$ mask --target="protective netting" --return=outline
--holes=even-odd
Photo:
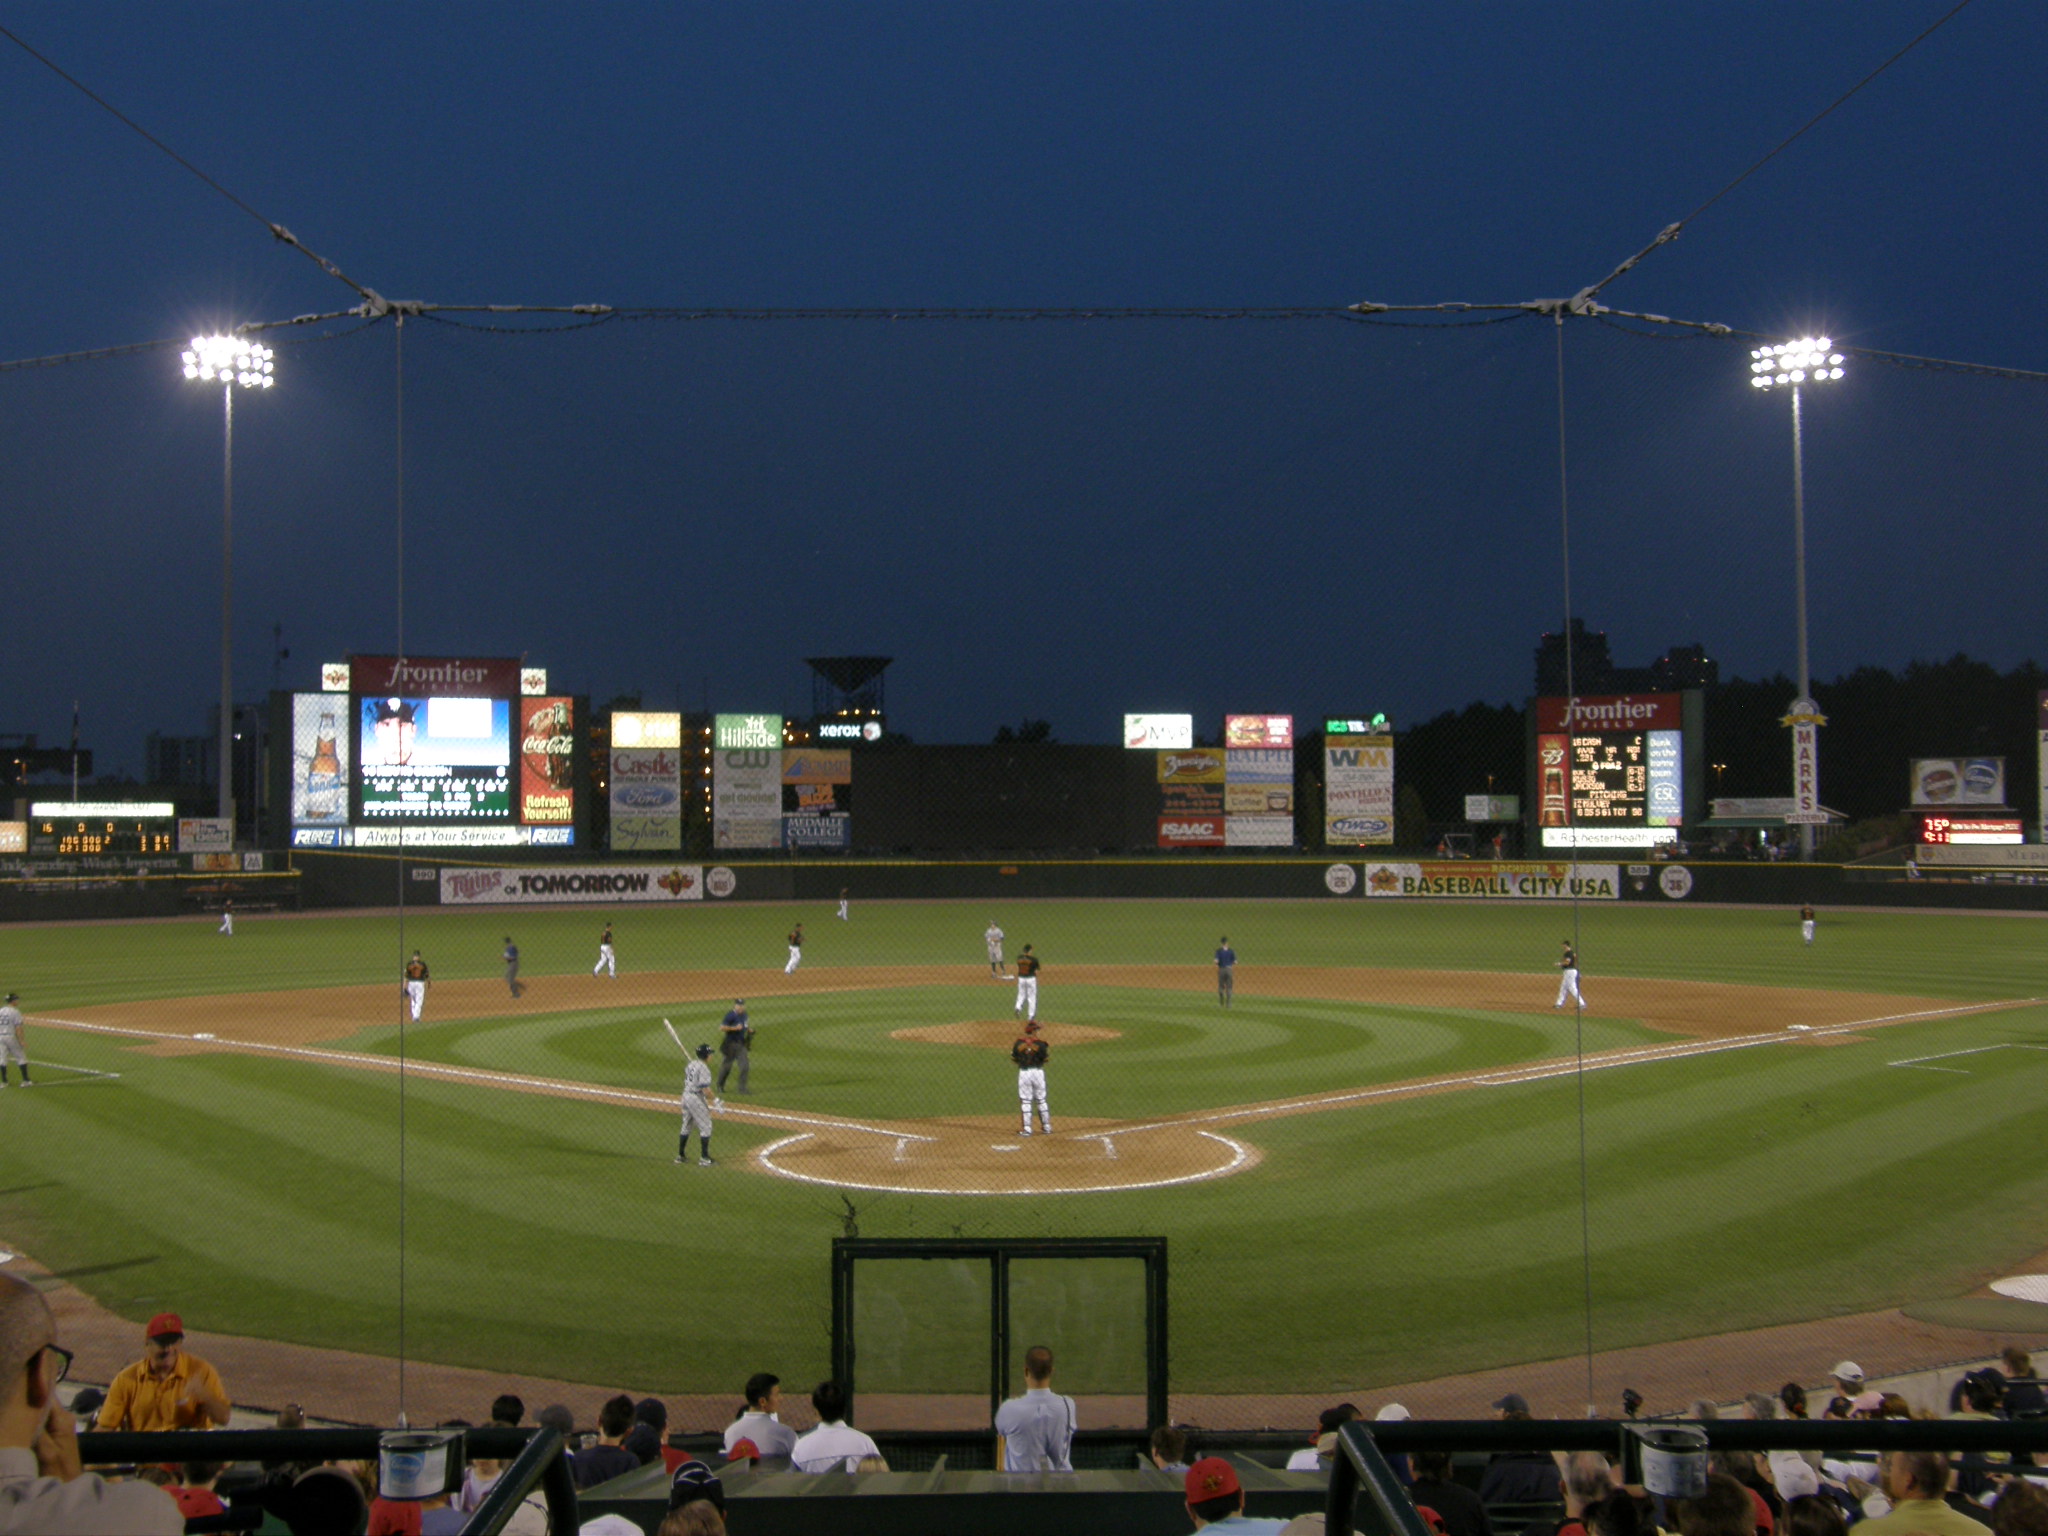
[[[1380,850],[1329,852],[1301,816],[1305,890],[1264,900],[1202,885],[1121,901],[1069,873],[888,874],[814,853],[725,904],[468,912],[435,904],[444,850],[379,864],[379,910],[146,928],[32,928],[3,939],[39,1032],[38,1126],[0,1129],[22,1190],[5,1236],[124,1317],[179,1304],[209,1331],[407,1361],[414,1419],[478,1410],[493,1377],[617,1385],[731,1405],[751,1371],[778,1370],[797,1399],[826,1368],[826,1243],[831,1236],[1170,1236],[1176,1415],[1216,1426],[1312,1423],[1315,1402],[1392,1396],[1456,1417],[1527,1381],[1558,1412],[1655,1383],[1663,1406],[1814,1374],[1905,1305],[1953,1301],[2031,1257],[2048,1188],[2028,1158],[1984,1153],[2040,1144],[2041,962],[2004,919],[1857,910],[1839,885],[1765,885],[1760,908],[1616,900],[1668,861],[1580,850],[1611,882],[1583,899],[1409,901],[1323,894],[1325,863],[1364,867]],[[294,653],[580,654],[608,658],[555,686],[660,707],[804,710],[796,657],[847,645],[899,656],[896,720],[1046,719],[1063,742],[1107,739],[1093,701],[1167,678],[1204,723],[1235,707],[1394,714],[1402,860],[1469,851],[1539,859],[1533,815],[1473,828],[1465,795],[1534,795],[1524,718],[1539,637],[1581,619],[1628,669],[1695,642],[1713,659],[1697,798],[1784,795],[1792,645],[1790,414],[1746,385],[1746,341],[1577,321],[1431,327],[1332,319],[1287,321],[620,323],[542,336],[409,324],[401,363],[389,324],[280,350],[297,405],[243,431],[236,470],[254,544],[302,554],[290,578],[253,577],[244,611],[291,614]],[[1863,824],[1898,810],[1911,755],[2007,755],[2013,803],[2033,822],[2031,692],[2006,617],[2032,605],[2044,438],[2038,383],[1859,358],[1839,394],[1810,400],[1804,447],[1813,670],[1822,709],[1857,696],[1850,673],[1966,654],[1888,736],[1846,719],[1822,732],[1821,799]],[[41,423],[92,410],[161,463],[145,486],[127,454],[76,466],[69,493],[17,530],[28,571],[84,546],[136,548],[152,579],[90,597],[93,624],[137,654],[143,693],[204,716],[210,636],[179,616],[209,581],[209,454],[145,358],[9,378],[9,410],[30,455]],[[864,1298],[864,1390],[969,1400],[986,1378],[985,1303],[972,1273],[910,1263]],[[1123,1277],[1046,1272],[1017,1295],[1019,1327],[1053,1345],[1070,1392],[1142,1392]],[[729,1091],[710,1170],[671,1162],[683,1044],[712,1043],[737,996],[757,1026],[751,1095]],[[1016,1134],[1017,984],[983,959],[988,924],[1041,956],[1052,1137]],[[1689,858],[1768,864],[1758,825],[1732,825]],[[395,981],[416,947],[434,976],[422,1020],[400,1024]],[[1586,1012],[1553,1006],[1561,940],[1583,956]],[[1176,594],[1171,622],[1128,623],[1133,587]],[[484,463],[523,503],[499,516],[467,490]],[[1213,952],[1226,937],[1242,958],[1229,1008],[1215,996]],[[591,974],[604,919],[618,925],[618,977]],[[505,986],[499,951],[516,936],[527,990]],[[1820,942],[1801,944],[1795,909],[1820,899]],[[809,925],[801,967],[785,973],[785,931]],[[332,1367],[309,1352],[279,1368],[317,1380]],[[403,527],[393,443],[403,379]]]

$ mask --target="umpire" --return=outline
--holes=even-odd
[[[737,1091],[744,1094],[749,1092],[750,1046],[753,1035],[744,998],[738,998],[721,1022],[721,1063],[716,1086],[721,1094],[734,1065],[738,1067],[739,1078]]]

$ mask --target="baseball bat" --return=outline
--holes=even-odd
[[[668,1018],[664,1017],[662,1021],[664,1027],[680,1051],[687,1057],[691,1054]]]

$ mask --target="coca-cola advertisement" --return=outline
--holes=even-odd
[[[569,824],[574,820],[573,763],[573,699],[554,696],[519,699],[520,726],[519,822],[525,825]]]

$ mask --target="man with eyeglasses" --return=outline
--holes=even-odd
[[[181,1349],[185,1329],[177,1313],[159,1313],[146,1326],[144,1359],[124,1368],[111,1383],[95,1424],[99,1430],[155,1431],[225,1426],[231,1418],[231,1405],[217,1371],[209,1363]]]
[[[159,1488],[140,1480],[113,1483],[83,1472],[73,1419],[59,1404],[57,1386],[68,1373],[72,1355],[55,1344],[55,1321],[40,1291],[15,1276],[0,1274],[0,1370],[5,1372],[4,1391],[0,1391],[0,1533],[102,1533],[106,1536],[172,1536],[183,1531],[184,1517],[175,1502]]]

